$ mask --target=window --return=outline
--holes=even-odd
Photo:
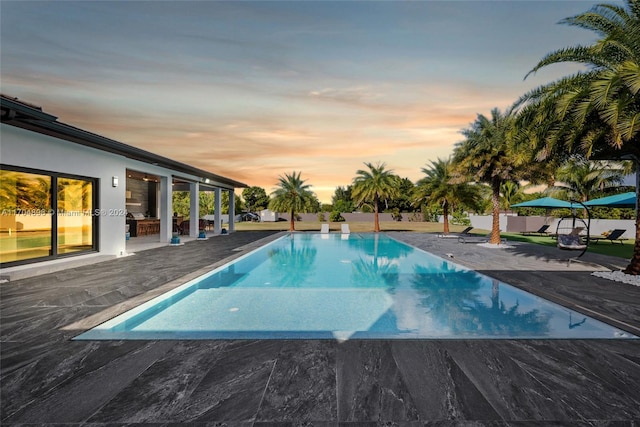
[[[4,166],[0,170],[0,263],[4,266],[29,262],[80,252],[95,250],[95,236],[97,217],[91,215],[95,208],[95,194],[97,180]]]

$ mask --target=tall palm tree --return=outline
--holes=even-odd
[[[295,231],[295,214],[301,212],[306,212],[311,200],[315,199],[315,195],[309,190],[310,185],[305,184],[306,181],[301,179],[301,172],[296,173],[294,170],[291,175],[287,174],[279,177],[278,188],[271,194],[272,198],[269,204],[269,209],[278,212],[288,212],[290,215],[290,226],[289,231]]]
[[[626,158],[635,160],[638,165],[640,155],[640,0],[625,0],[624,4],[598,4],[589,11],[564,19],[561,23],[593,31],[599,36],[594,43],[586,46],[578,45],[557,50],[547,55],[532,69],[530,73],[552,64],[574,62],[586,65],[587,69],[565,77],[532,90],[515,103],[515,108],[521,108],[519,115],[528,126],[531,142],[539,148],[539,159],[549,158],[562,151],[574,151],[584,154],[587,158],[614,159]],[[640,209],[636,214],[636,237],[633,257],[624,272],[631,274],[640,274]],[[640,185],[636,185],[637,198],[640,203]]]
[[[478,187],[466,183],[453,183],[451,171],[452,165],[451,159],[442,159],[438,158],[437,161],[431,161],[431,165],[420,170],[426,175],[416,183],[415,197],[415,201],[419,203],[426,203],[430,206],[442,206],[444,221],[443,233],[448,234],[450,230],[448,217],[450,211],[454,209],[459,205],[465,206],[475,210],[478,204],[479,194]]]
[[[491,111],[491,119],[480,114],[470,128],[461,131],[467,139],[455,145],[453,161],[456,169],[456,182],[461,182],[467,179],[489,184],[492,192],[492,227],[490,243],[500,244],[499,214],[500,208],[500,190],[503,182],[516,179],[517,166],[510,152],[508,137],[513,121],[512,115],[502,113],[496,108]]]
[[[357,176],[353,179],[352,195],[359,206],[370,202],[374,211],[374,232],[380,232],[379,217],[379,203],[389,198],[395,197],[399,194],[398,187],[398,177],[394,175],[392,170],[385,170],[386,164],[378,162],[375,166],[370,163],[364,163],[369,170],[359,170],[356,172]]]

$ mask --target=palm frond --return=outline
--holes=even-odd
[[[619,75],[621,80],[631,93],[633,96],[637,95],[640,90],[640,63],[631,61],[626,61],[619,67]]]

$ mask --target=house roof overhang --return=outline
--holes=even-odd
[[[197,176],[202,180],[226,189],[247,188],[247,184],[200,169],[193,166],[170,159],[78,128],[58,121],[57,117],[42,111],[42,108],[5,95],[0,95],[1,114],[0,121],[5,124],[14,126],[103,151],[119,155],[156,166],[163,167],[184,174]]]

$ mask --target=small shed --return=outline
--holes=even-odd
[[[278,212],[274,212],[268,209],[266,209],[260,211],[260,220],[263,222],[275,222],[279,220]]]

